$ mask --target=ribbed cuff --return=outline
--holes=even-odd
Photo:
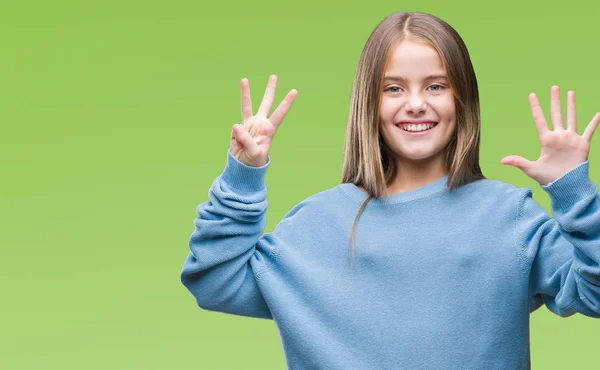
[[[266,164],[260,167],[249,166],[241,162],[233,156],[230,150],[228,150],[226,166],[222,175],[222,180],[232,187],[245,192],[250,192],[261,191],[266,187],[265,178],[266,171],[271,162],[270,156],[269,156]]]
[[[590,180],[588,171],[589,165],[589,161],[584,162],[555,180],[545,185],[541,185],[544,190],[547,191],[553,201],[562,209],[567,209],[581,199],[592,194],[598,194],[598,187]]]

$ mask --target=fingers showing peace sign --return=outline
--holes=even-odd
[[[249,83],[245,77],[241,81],[241,99],[242,123],[233,125],[231,139],[230,150],[233,156],[243,163],[249,166],[258,167],[265,165],[267,163],[269,151],[274,135],[289,111],[297,95],[297,90],[293,89],[289,92],[273,113],[270,118],[267,118],[273,104],[277,79],[277,75],[271,75],[268,82],[267,87],[260,106],[256,114],[252,114],[252,105],[250,96]]]

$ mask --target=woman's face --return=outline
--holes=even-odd
[[[420,163],[436,161],[436,165],[443,166],[445,148],[453,135],[456,125],[454,96],[450,87],[443,64],[436,50],[427,44],[404,40],[390,53],[390,59],[385,71],[380,107],[380,132],[383,139],[401,164],[407,161]]]

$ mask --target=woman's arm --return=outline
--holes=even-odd
[[[295,88],[289,92],[270,117],[268,117],[274,98],[277,80],[277,75],[271,75],[257,114],[253,113],[248,79],[243,78],[240,83],[241,96],[242,124],[233,125],[226,167],[222,175],[214,181],[209,191],[210,201],[198,205],[195,227],[189,242],[190,252],[181,271],[181,281],[195,297],[199,306],[205,309],[238,315],[272,319],[271,313],[261,293],[257,280],[268,267],[270,259],[276,251],[274,234],[261,235],[266,223],[265,213],[267,208],[265,174],[270,162],[269,152],[274,136],[290,109],[297,95]]]
[[[600,318],[600,196],[597,185],[591,182],[588,176],[588,162],[586,161],[553,182],[541,187],[551,195],[553,218],[537,203],[531,197],[531,190],[527,189],[522,195],[521,201],[517,214],[517,236],[523,252],[526,265],[529,270],[530,312],[544,304],[557,315],[567,317],[579,312],[587,316]]]
[[[553,219],[531,197],[531,189],[526,189],[521,195],[516,218],[517,241],[522,249],[524,267],[529,274],[530,312],[545,304],[552,312],[565,317],[578,312],[591,317],[600,317],[600,201],[597,187],[588,177],[588,159],[592,136],[600,122],[600,113],[595,114],[581,136],[577,133],[575,95],[573,91],[567,91],[567,103],[566,126],[563,120],[559,87],[551,86],[551,122],[554,130],[549,129],[538,99],[535,93],[529,94],[529,102],[541,145],[540,159],[531,161],[514,154],[501,159],[502,164],[515,166],[540,184],[549,194],[552,200]]]
[[[228,151],[227,165],[222,175],[214,181],[209,191],[209,201],[197,205],[197,216],[194,221],[195,228],[189,240],[189,252],[181,272],[181,282],[192,294],[201,308],[208,310],[244,316],[272,319],[268,306],[264,300],[256,280],[264,269],[268,267],[266,262],[275,248],[272,234],[262,234],[266,223],[265,213],[268,205],[264,177],[270,162],[270,157],[264,166],[258,167],[248,166],[240,162]]]

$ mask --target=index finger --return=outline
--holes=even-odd
[[[540,136],[547,131],[549,131],[543,112],[538,99],[535,93],[531,93],[529,96],[529,101],[533,117],[538,133]]]
[[[289,110],[297,95],[297,90],[292,89],[286,96],[282,102],[278,106],[275,111],[270,118],[271,123],[277,128],[281,123],[289,111]]]

